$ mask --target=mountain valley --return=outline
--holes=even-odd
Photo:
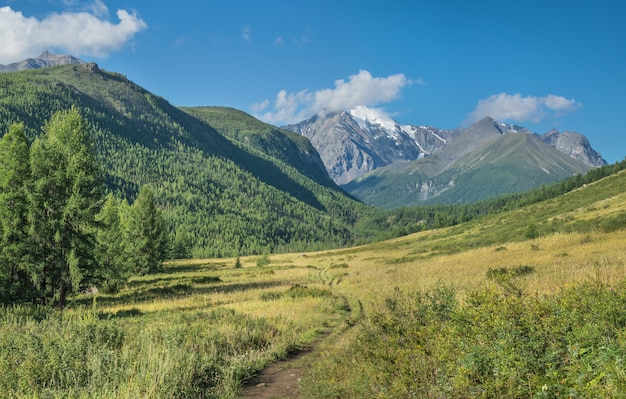
[[[536,134],[523,127],[499,122],[487,117],[466,128],[446,130],[428,126],[402,125],[392,120],[368,119],[354,110],[324,113],[285,128],[308,137],[320,154],[330,176],[353,195],[368,204],[385,208],[435,203],[471,203],[491,197],[530,189],[566,178],[606,164],[598,152],[593,149],[584,135],[567,131],[562,133],[553,130],[543,135]]]
[[[217,106],[177,107],[117,73],[105,71],[97,65],[43,53],[45,60],[23,63],[24,70],[0,74],[0,193],[0,390],[6,397],[175,398],[293,398],[446,397],[619,397],[626,389],[623,361],[626,357],[626,277],[626,159],[609,166],[580,133],[551,131],[542,135],[486,117],[467,128],[447,130],[369,119],[363,113],[329,112],[287,129],[269,125],[238,109]],[[146,240],[139,227],[147,226],[161,237],[178,238],[189,253],[158,260],[155,268],[144,270],[135,267],[148,252],[132,244]],[[64,194],[92,191],[92,202]],[[84,206],[101,211],[85,223]],[[30,297],[22,287],[51,294]],[[57,302],[54,288],[68,297]]]
[[[487,117],[468,128],[445,130],[427,126],[401,125],[395,121],[370,118],[362,111],[323,113],[298,124],[281,128],[266,124],[241,111],[223,107],[176,107],[133,83],[121,74],[104,71],[97,66],[68,55],[61,56],[46,52],[39,57],[0,68],[6,71],[20,71],[0,74],[0,132],[5,133],[12,122],[23,122],[31,141],[40,127],[56,111],[74,106],[79,108],[89,124],[99,157],[105,170],[108,188],[124,198],[133,199],[141,185],[152,185],[171,233],[186,232],[195,256],[217,256],[343,246],[396,234],[441,224],[429,208],[389,218],[387,213],[362,204],[391,209],[418,204],[467,204],[552,183],[606,164],[582,134],[552,131],[540,136],[520,126],[504,124]]]
[[[109,188],[123,198],[133,199],[141,185],[151,185],[172,234],[184,231],[192,244],[194,256],[201,257],[282,251],[290,249],[345,245],[354,242],[354,224],[361,214],[370,212],[364,205],[346,195],[326,174],[316,151],[306,139],[244,116],[245,135],[240,141],[230,135],[223,135],[206,122],[154,95],[128,80],[123,75],[102,70],[94,63],[78,63],[0,74],[0,132],[6,133],[12,123],[21,122],[29,139],[33,140],[42,126],[56,111],[77,107],[88,123],[99,159],[106,173],[106,181]],[[223,119],[235,121],[244,113],[215,107],[211,112]],[[233,129],[241,131],[241,126],[234,122]],[[216,126],[224,132],[223,126],[216,121]]]

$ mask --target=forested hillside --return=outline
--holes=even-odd
[[[157,208],[150,187],[142,187],[132,206],[109,193],[104,201],[103,173],[96,159],[85,121],[76,108],[55,113],[42,129],[42,133],[30,146],[24,133],[23,124],[13,124],[0,141],[0,260],[0,303],[10,304],[28,302],[65,307],[68,295],[87,289],[102,289],[106,292],[114,292],[125,284],[130,275],[158,272],[168,251],[170,241],[160,212]]]
[[[467,129],[439,152],[411,162],[400,162],[377,169],[343,186],[347,191],[367,204],[387,209],[422,204],[456,204],[473,203],[509,193],[521,192],[553,183],[590,170],[591,166],[560,151],[543,142],[537,135],[525,132],[514,132],[505,130],[502,124],[490,118],[485,118]]]
[[[344,245],[354,242],[353,226],[359,214],[366,211],[365,206],[350,198],[322,175],[316,166],[316,157],[305,144],[285,139],[292,152],[279,159],[258,150],[252,146],[224,136],[206,123],[170,104],[165,100],[146,91],[119,74],[102,71],[94,64],[55,67],[0,75],[0,134],[5,134],[12,123],[22,122],[29,140],[34,140],[44,123],[54,112],[75,106],[86,120],[95,145],[96,154],[106,173],[105,177],[108,187],[122,197],[133,199],[141,185],[151,184],[171,233],[185,236],[192,246],[194,256],[221,256],[282,250],[299,250]],[[301,160],[297,168],[284,161]]]
[[[55,112],[75,107],[86,121],[97,159],[104,171],[106,187],[118,197],[132,203],[141,186],[149,185],[162,212],[170,237],[176,237],[176,244],[182,251],[173,251],[174,256],[212,257],[321,249],[368,242],[398,236],[433,227],[449,226],[504,209],[509,209],[559,194],[594,180],[624,165],[608,166],[554,185],[529,192],[473,204],[452,206],[436,205],[402,208],[391,211],[381,211],[356,201],[335,185],[325,173],[317,154],[308,141],[297,135],[263,123],[240,111],[219,107],[177,108],[126,79],[123,75],[102,71],[93,63],[0,74],[0,135],[5,135],[13,123],[22,123],[30,143],[41,133],[41,128]]]
[[[182,109],[195,116],[217,130],[220,134],[246,144],[268,155],[287,163],[306,175],[312,178],[320,184],[334,186],[326,171],[323,163],[319,155],[307,138],[293,132],[264,123],[244,112],[232,108],[220,107],[183,107]]]

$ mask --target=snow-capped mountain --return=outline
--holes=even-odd
[[[521,126],[503,123],[487,118],[469,127],[446,130],[424,125],[403,125],[381,114],[366,108],[358,107],[350,111],[338,111],[318,114],[309,119],[285,128],[307,137],[319,153],[331,178],[338,184],[344,185],[373,170],[399,162],[414,161],[437,153],[454,141],[468,132],[480,130],[483,125],[487,124],[503,135],[517,133],[532,134],[556,149],[592,167],[597,167],[606,164],[598,152],[591,147],[588,141],[582,134],[569,132],[561,133],[554,130],[540,136]],[[467,150],[481,143],[475,140],[467,140]]]
[[[402,125],[390,119],[374,118],[357,108],[349,112],[341,111],[318,114],[309,119],[294,125],[284,127],[307,137],[320,154],[330,176],[337,184],[345,184],[374,169],[400,161],[408,161],[417,159],[436,153],[462,131],[457,129],[451,130],[443,130],[428,126]]]
[[[542,141],[538,135],[524,132],[506,133],[509,126],[504,126],[491,118],[486,117],[467,129],[444,148],[435,154],[422,159],[394,164],[379,168],[343,186],[345,190],[366,203],[383,208],[439,203],[450,204],[472,203],[489,198],[526,190],[565,179],[574,175],[587,172],[592,167],[571,157]]]

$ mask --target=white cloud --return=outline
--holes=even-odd
[[[109,11],[107,6],[100,0],[95,0],[94,2],[87,6],[87,10],[91,12],[94,15],[101,18],[108,18],[109,16]]]
[[[251,35],[251,30],[250,26],[246,25],[245,24],[242,28],[242,37],[246,42],[250,43],[252,42]]]
[[[486,116],[489,116],[497,120],[519,122],[529,122],[537,123],[547,118],[562,116],[582,108],[582,104],[573,99],[569,99],[559,96],[551,94],[544,97],[528,96],[524,97],[519,93],[512,95],[505,93],[500,93],[478,101],[477,105],[473,112],[468,115],[467,122],[471,123],[479,120]]]
[[[138,32],[146,28],[146,23],[135,14],[122,9],[118,10],[116,14],[119,21],[116,25],[102,18],[109,13],[103,2],[97,0],[91,4],[90,11],[54,13],[41,20],[31,17],[25,17],[20,11],[15,11],[8,6],[0,8],[0,64],[5,64],[36,56],[44,50],[55,49],[70,53],[76,56],[85,55],[104,57],[114,51],[118,50]]]
[[[93,0],[89,3],[83,0],[61,0],[61,4],[65,7],[66,11],[71,12],[79,11],[80,12],[87,12],[96,16],[100,18],[109,18],[109,11],[107,7],[102,0]]]
[[[261,112],[269,106],[270,102],[270,100],[269,99],[265,99],[265,100],[259,103],[255,103],[251,105],[251,108],[252,112],[256,113]]]
[[[348,82],[342,79],[335,81],[335,87],[323,89],[312,92],[306,89],[288,94],[284,89],[278,93],[274,101],[273,109],[256,116],[269,123],[278,124],[285,124],[299,122],[323,111],[349,110],[361,106],[371,106],[392,101],[397,98],[401,89],[412,83],[402,74],[397,74],[386,77],[374,77],[367,70],[361,70],[358,74],[350,76]],[[272,102],[266,100],[252,105],[258,114],[266,109]]]
[[[576,110],[582,107],[582,104],[578,103],[573,99],[566,99],[566,98],[554,95],[547,95],[543,100],[544,105],[551,110],[562,112],[571,112]]]
[[[382,109],[378,108],[373,108],[360,105],[350,110],[351,115],[356,118],[375,124],[379,124],[383,126],[389,130],[394,130],[396,123],[386,111]]]

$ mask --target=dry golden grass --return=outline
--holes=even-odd
[[[609,282],[616,282],[626,277],[626,235],[621,231],[610,233],[559,233],[536,239],[472,249],[454,254],[439,254],[432,249],[441,240],[450,240],[449,236],[437,230],[418,233],[386,242],[355,248],[310,253],[270,255],[270,265],[256,267],[256,257],[241,257],[242,268],[234,268],[235,259],[177,261],[168,263],[165,274],[134,279],[133,284],[145,283],[148,288],[166,287],[178,284],[188,285],[188,290],[179,295],[163,296],[148,300],[120,300],[98,306],[102,311],[112,313],[133,309],[146,313],[206,309],[222,306],[256,317],[267,318],[287,328],[296,328],[300,331],[338,323],[331,309],[334,305],[325,297],[302,298],[295,301],[285,296],[272,300],[263,300],[263,295],[269,293],[286,293],[294,284],[330,290],[335,296],[346,298],[353,310],[358,309],[360,301],[366,311],[374,309],[397,288],[406,291],[424,291],[434,287],[440,280],[455,287],[460,294],[478,288],[487,283],[487,270],[505,267],[531,266],[535,272],[517,279],[519,285],[528,292],[541,294],[555,291],[566,284],[597,277]],[[190,283],[195,279],[207,276],[218,277],[220,281],[203,284]],[[462,234],[473,234],[471,230]]]
[[[168,262],[162,274],[133,278],[127,289],[116,295],[97,297],[98,311],[112,315],[137,312],[144,319],[136,323],[167,323],[170,316],[184,313],[195,314],[219,308],[227,308],[253,319],[263,319],[279,332],[280,342],[272,343],[274,347],[289,347],[305,345],[315,340],[320,333],[334,331],[333,338],[321,344],[320,354],[337,352],[348,348],[356,333],[349,327],[364,313],[376,312],[384,301],[397,289],[407,292],[428,290],[443,282],[455,288],[461,300],[469,292],[491,283],[486,275],[490,269],[528,267],[532,273],[515,278],[516,284],[528,293],[549,294],[569,284],[594,278],[613,284],[626,278],[626,235],[622,229],[606,234],[599,228],[584,231],[580,226],[594,225],[589,221],[618,219],[626,210],[626,194],[613,188],[613,193],[595,201],[586,199],[584,190],[518,210],[493,215],[458,226],[423,232],[383,242],[351,248],[305,253],[269,255],[270,264],[260,267],[256,265],[260,256],[240,257],[241,268],[235,268],[236,259],[201,259]],[[529,223],[538,224],[544,236],[526,240],[524,232]],[[293,297],[288,294],[295,287],[305,287],[312,292],[325,292],[330,294]],[[220,325],[220,335],[237,337],[238,325]],[[564,231],[580,222],[574,233],[546,233],[553,230]],[[264,353],[260,357],[271,360],[273,355]],[[322,367],[333,367],[331,361]],[[562,210],[560,201],[567,202]]]
[[[295,258],[291,255],[277,255],[272,258],[277,262],[287,256],[296,266],[308,264],[322,270],[321,274],[335,291],[366,303],[376,303],[388,296],[396,287],[404,291],[425,290],[434,287],[439,280],[455,286],[460,292],[476,289],[487,282],[486,273],[491,268],[531,266],[535,272],[519,280],[521,286],[531,293],[547,293],[558,289],[564,284],[596,277],[611,282],[623,279],[626,275],[626,238],[623,232],[607,234],[597,233],[556,234],[537,239],[480,248],[449,255],[435,255],[427,251],[415,258],[415,247],[420,248],[416,245],[434,232],[426,232],[390,241],[388,251],[377,245],[348,251],[342,250],[313,253]],[[339,264],[347,264],[349,268],[331,268]],[[337,276],[341,276],[341,281],[337,283]]]

